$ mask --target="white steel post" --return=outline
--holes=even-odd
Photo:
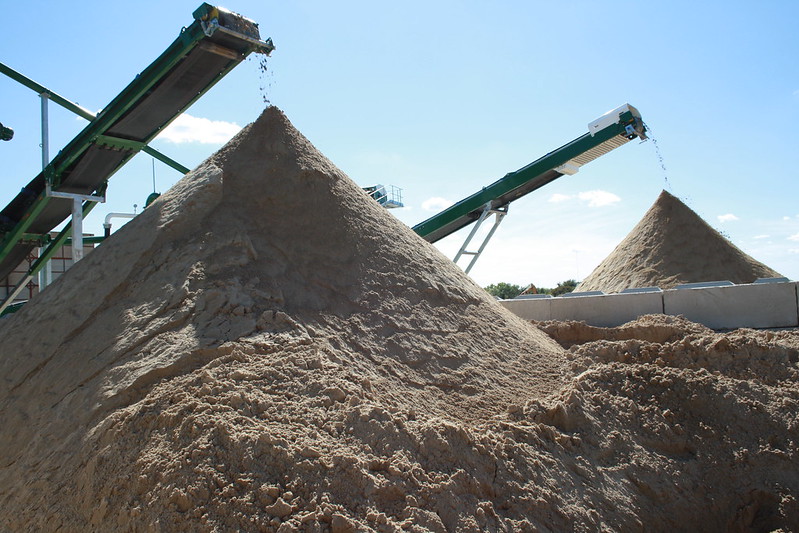
[[[49,163],[49,113],[48,109],[49,95],[43,92],[39,94],[41,101],[41,138],[42,160],[42,171],[46,168]],[[44,267],[40,270],[38,276],[38,289],[40,293],[50,283],[51,273],[51,265],[49,260]],[[40,257],[45,247],[39,247]]]
[[[40,292],[49,285],[52,277],[52,269],[51,262],[47,261],[44,266],[39,272],[38,276],[39,290]],[[38,257],[41,257],[46,247],[38,247]]]
[[[105,202],[105,197],[53,191],[50,186],[49,182],[45,183],[47,197],[64,198],[72,200],[72,217],[71,226],[73,255],[73,262],[76,262],[83,258],[83,202],[97,202],[101,203]]]
[[[72,222],[72,248],[73,264],[76,263],[83,258],[84,251],[83,246],[83,224],[82,203],[82,199],[78,197],[73,197]]]
[[[49,124],[48,105],[49,97],[47,93],[40,93],[41,103],[41,110],[42,120],[41,124],[42,128],[42,140],[41,144],[42,150],[42,170],[49,164]]]

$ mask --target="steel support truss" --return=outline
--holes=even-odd
[[[491,202],[487,202],[483,207],[482,211],[474,226],[456,255],[453,261],[456,265],[463,255],[473,256],[471,260],[464,271],[468,274],[482,253],[489,241],[496,231],[499,225],[507,214],[508,210],[508,204],[496,208],[492,207]],[[467,249],[481,226],[491,214],[495,216],[494,223],[482,242],[477,251],[468,251]]]

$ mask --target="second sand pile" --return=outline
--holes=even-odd
[[[792,333],[714,332],[677,318],[647,317],[615,331],[565,323],[527,324],[508,313],[437,251],[382,209],[317,151],[276,108],[270,108],[237,137],[15,315],[0,322],[0,529],[7,531],[567,531],[773,530],[799,524],[797,434],[799,337]]]
[[[606,293],[614,293],[631,288],[658,287],[664,290],[672,288],[678,284],[715,281],[730,281],[734,283],[751,283],[758,278],[782,277],[779,273],[743,252],[710,226],[698,215],[677,198],[664,190],[639,222],[622,241],[578,287],[576,291],[602,291]]]

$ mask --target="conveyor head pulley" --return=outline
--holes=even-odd
[[[597,119],[588,124],[588,131],[592,136],[597,132],[613,124],[617,124],[621,122],[623,116],[627,113],[633,118],[624,126],[627,138],[631,140],[638,136],[642,140],[647,139],[646,132],[640,113],[636,108],[629,104],[625,104],[615,109],[607,112]]]
[[[194,19],[199,21],[205,34],[210,37],[218,31],[236,36],[249,42],[252,46],[252,51],[269,55],[274,48],[271,38],[265,41],[261,40],[257,23],[237,13],[204,2],[193,14]]]

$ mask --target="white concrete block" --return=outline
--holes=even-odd
[[[500,304],[521,318],[527,320],[545,321],[550,319],[550,303],[555,299],[551,298],[541,298],[539,299],[518,299],[500,300]]]
[[[663,291],[664,313],[671,315],[682,315],[690,320],[701,323],[713,329],[733,329],[742,327],[762,328],[790,327],[799,325],[799,307],[797,303],[797,282],[782,283],[752,284]]]
[[[649,292],[645,293],[614,294],[593,296],[562,298],[555,298],[551,301],[551,320],[569,320],[584,321],[590,325],[604,327],[614,327],[633,320],[642,315],[663,313],[662,292]]]

